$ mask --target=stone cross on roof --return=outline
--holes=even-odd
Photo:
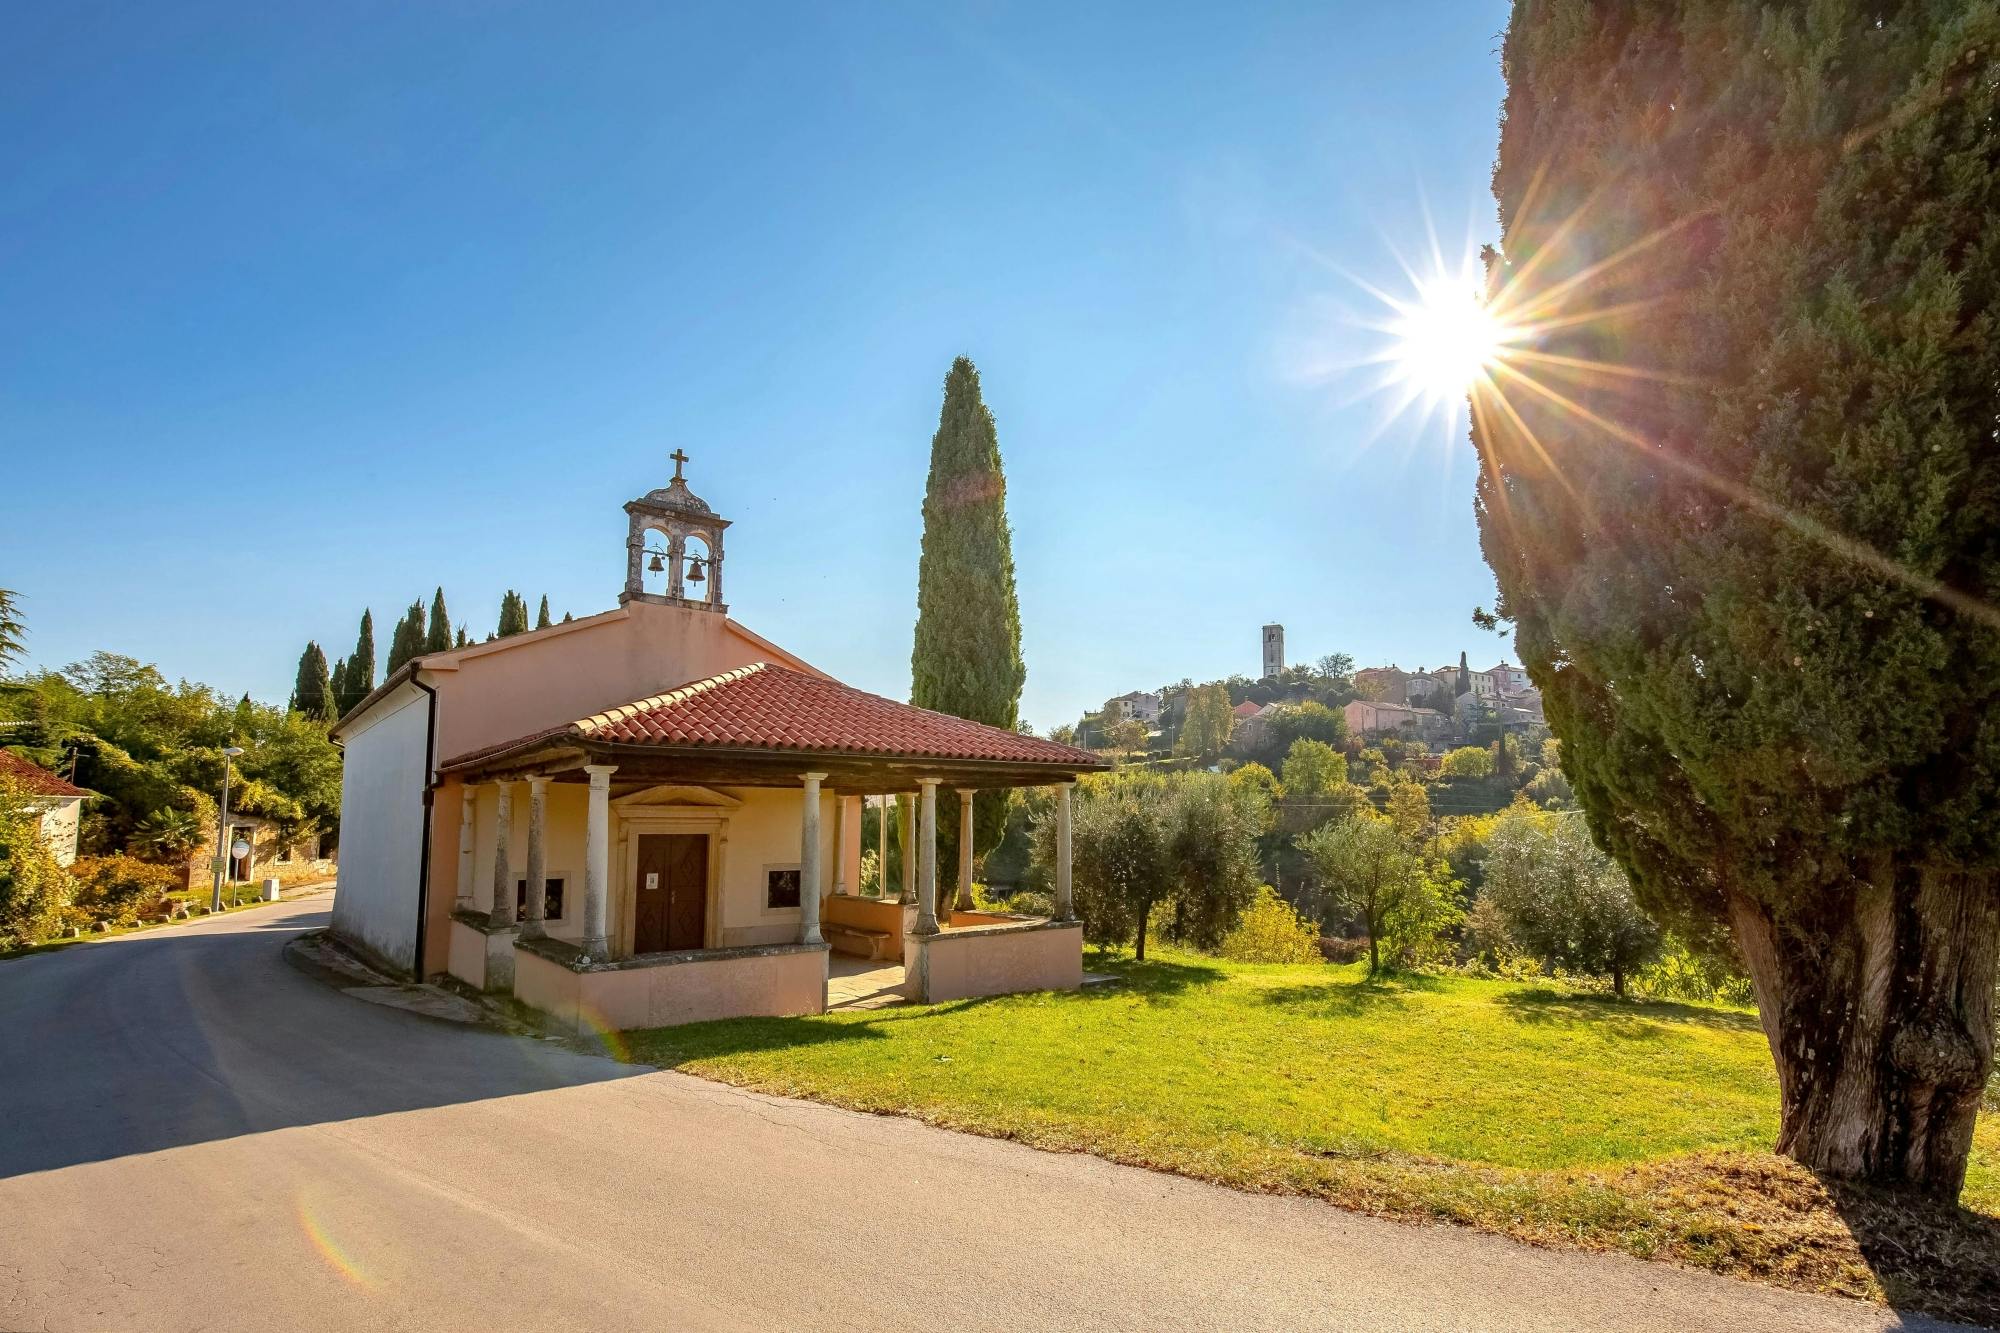
[[[683,479],[683,467],[690,457],[678,448],[668,457],[675,463],[675,480]]]

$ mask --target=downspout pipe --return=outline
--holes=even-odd
[[[420,670],[412,672],[410,681],[427,695],[427,730],[423,798],[423,814],[414,953],[412,971],[415,982],[423,983],[425,975],[424,965],[426,942],[434,816],[437,715],[437,694],[435,688],[423,681]]]

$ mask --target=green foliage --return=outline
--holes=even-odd
[[[185,888],[182,875],[172,868],[124,855],[79,858],[68,870],[74,885],[70,916],[78,924],[133,925],[144,915],[158,915],[165,908],[168,895]]]
[[[452,625],[442,589],[439,585],[435,590],[428,617],[428,629],[422,652],[426,654],[446,651],[454,646]]]
[[[1747,1006],[1754,1005],[1754,995],[1749,982],[1738,967],[1728,961],[1696,954],[1670,934],[1664,940],[1660,957],[1637,974],[1634,987],[1645,995],[1660,999],[1696,1002],[1715,1002]]]
[[[193,810],[162,806],[144,817],[135,827],[130,844],[147,855],[160,860],[173,860],[183,858],[202,842],[204,833],[200,819]]]
[[[1637,908],[1625,873],[1595,845],[1579,819],[1548,814],[1518,804],[1497,817],[1487,841],[1482,894],[1503,914],[1511,941],[1549,967],[1612,977],[1615,992],[1624,995],[1626,979],[1659,955],[1661,931]]]
[[[1419,784],[1406,780],[1391,784],[1383,812],[1401,836],[1410,840],[1417,839],[1428,830],[1431,820],[1430,805],[1424,788]]]
[[[0,948],[15,948],[49,938],[60,930],[76,889],[40,834],[42,806],[13,776],[0,772]]]
[[[1329,796],[1346,783],[1347,769],[1345,757],[1330,744],[1318,739],[1299,739],[1291,745],[1283,760],[1282,783],[1285,794],[1292,798],[1313,798]]]
[[[24,619],[20,610],[18,594],[12,590],[0,588],[0,675],[11,662],[18,660],[22,651],[26,632]]]
[[[497,637],[503,638],[526,632],[529,628],[528,611],[524,596],[509,588],[503,595],[496,632]]]
[[[1255,789],[1263,795],[1266,800],[1276,800],[1283,792],[1275,774],[1263,764],[1254,762],[1241,765],[1228,774],[1232,782]]]
[[[1201,763],[1214,763],[1228,746],[1235,721],[1226,687],[1217,682],[1193,688],[1188,692],[1185,715],[1175,749],[1176,754],[1196,757]]]
[[[337,715],[344,715],[374,690],[376,682],[376,654],[371,610],[364,610],[360,621],[355,651],[345,660],[337,679]]]
[[[428,636],[425,607],[420,598],[411,604],[397,624],[393,632],[385,673],[392,674],[406,663],[423,654]]]
[[[246,701],[227,702],[208,687],[184,681],[170,686],[155,668],[116,654],[100,653],[61,672],[35,672],[0,697],[0,722],[9,724],[8,735],[28,756],[48,764],[73,753],[77,783],[100,796],[87,805],[82,838],[87,850],[167,855],[184,841],[177,830],[191,819],[204,837],[212,836],[225,746],[235,742],[247,750],[237,764],[232,807],[278,820],[294,833],[331,832],[338,823],[341,761],[321,718]]]
[[[1128,771],[1087,777],[1078,784],[1072,810],[1073,895],[1087,941],[1115,945],[1131,939],[1143,956],[1148,926],[1156,917],[1169,938],[1201,948],[1215,948],[1226,935],[1258,886],[1257,839],[1269,814],[1263,794],[1218,774],[1197,771],[1164,775]],[[1038,882],[1047,882],[1055,861],[1055,822],[1052,809],[1034,825],[1034,850]]]
[[[325,654],[316,642],[309,642],[301,656],[289,705],[291,710],[324,720],[331,720],[333,713],[332,683]]]
[[[1307,856],[1331,908],[1359,919],[1370,939],[1370,971],[1382,969],[1384,945],[1393,961],[1418,966],[1436,961],[1441,933],[1462,919],[1456,888],[1443,863],[1426,858],[1413,840],[1405,837],[1388,818],[1365,811],[1327,824],[1300,839],[1299,848]]]
[[[923,509],[923,531],[918,577],[918,615],[913,639],[911,701],[916,705],[1010,730],[1017,724],[1025,670],[1002,462],[994,421],[982,399],[978,373],[969,359],[958,357],[947,373],[939,426],[933,438]],[[1005,792],[982,792],[975,801],[975,848],[982,853],[994,847],[1004,831],[1008,801]],[[939,836],[941,875],[956,883],[956,822]]]
[[[1258,887],[1255,896],[1218,949],[1220,956],[1233,961],[1276,964],[1310,964],[1321,962],[1315,929],[1299,916],[1295,909],[1266,884]]]
[[[2000,9],[1988,1],[1918,5],[1695,0],[1638,6],[1521,0],[1506,39],[1507,100],[1494,182],[1506,243],[1491,272],[1498,299],[1543,323],[1536,364],[1616,364],[1644,376],[1562,374],[1557,398],[1509,390],[1507,409],[1474,412],[1482,541],[1526,667],[1539,685],[1577,802],[1656,915],[1690,938],[1734,929],[1773,1023],[1788,1090],[1787,1149],[1821,1168],[1955,1191],[1977,1085],[1991,1067],[2000,804],[2000,450],[1994,447],[1994,384],[2000,381]],[[1866,1039],[1831,1039],[1877,975],[1898,977]]]
[[[1440,772],[1448,777],[1483,778],[1491,776],[1494,771],[1494,754],[1483,746],[1464,746],[1453,749],[1444,755]]]
[[[541,596],[535,628],[539,630],[549,628],[553,626],[547,595]]]

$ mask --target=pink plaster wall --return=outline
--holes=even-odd
[[[451,975],[477,989],[484,990],[486,983],[486,959],[487,937],[463,923],[447,916],[445,927],[440,933],[447,943],[448,955],[445,967]]]
[[[828,954],[823,950],[691,961],[576,974],[528,951],[516,950],[515,998],[552,1014],[563,1025],[577,1032],[655,1027],[741,1016],[786,1016],[824,1012]]]
[[[568,624],[429,657],[425,661],[425,677],[438,691],[437,755],[440,761],[673,689],[688,682],[758,662],[773,661],[808,671],[813,669],[777,647],[763,643],[719,613],[634,601],[620,608]]]
[[[1009,930],[960,935],[948,932],[930,937],[912,936],[908,944],[911,957],[905,962],[920,993],[914,997],[928,1004],[969,997],[1053,989],[1072,989],[1081,985],[1081,923],[1053,927],[1038,923]]]

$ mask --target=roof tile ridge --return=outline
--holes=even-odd
[[[588,736],[638,715],[683,702],[698,694],[742,678],[763,668],[766,663],[754,663],[679,686],[669,691],[608,709],[570,724],[582,735]]]

